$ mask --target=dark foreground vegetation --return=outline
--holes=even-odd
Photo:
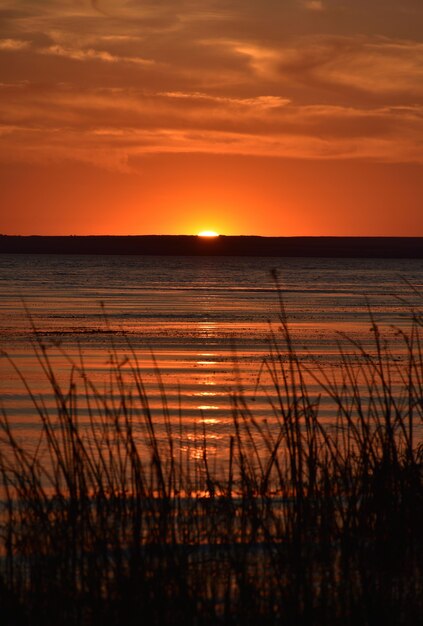
[[[404,358],[397,363],[374,324],[374,348],[370,353],[358,345],[344,355],[334,378],[310,372],[296,355],[283,312],[281,336],[273,339],[272,353],[263,366],[272,376],[279,401],[274,407],[275,424],[270,426],[252,414],[240,389],[234,388],[232,396],[233,433],[227,444],[226,463],[213,467],[204,437],[202,454],[196,458],[180,445],[184,423],[170,424],[163,388],[163,437],[152,417],[135,353],[124,364],[113,351],[109,385],[99,390],[88,378],[82,361],[70,364],[68,385],[58,381],[41,338],[36,338],[36,348],[58,406],[54,416],[46,410],[41,397],[31,396],[40,422],[40,435],[32,445],[23,443],[4,411],[1,421],[0,472],[3,492],[0,525],[0,596],[2,625],[205,625],[354,625],[423,623],[423,508],[421,431],[423,410],[423,358],[420,334],[422,318],[416,314],[408,332],[403,334]],[[310,376],[319,378],[320,391],[337,407],[335,423],[328,422],[319,406],[319,396],[307,389]],[[90,419],[82,421],[78,409],[83,400]]]

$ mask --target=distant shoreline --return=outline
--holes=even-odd
[[[363,258],[423,258],[423,237],[271,237],[249,236],[220,236],[216,238],[203,238],[193,235],[150,235],[128,236],[22,236],[0,235],[0,253],[21,254],[71,254],[94,255],[148,255],[171,256],[237,256],[282,257]]]

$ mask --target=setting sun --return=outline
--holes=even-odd
[[[205,230],[198,233],[198,236],[203,237],[218,237],[219,235],[220,234],[216,232],[211,230]]]

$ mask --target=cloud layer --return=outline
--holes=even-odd
[[[24,0],[0,3],[1,28],[0,33],[0,115],[3,146],[2,158],[30,161],[56,159],[88,161],[102,167],[131,168],[134,157],[146,153],[216,153],[314,159],[372,159],[383,162],[423,162],[423,43],[416,35],[416,27],[423,21],[423,6],[415,1],[371,3],[336,0],[275,2],[205,0],[200,6],[187,0],[153,2],[133,0],[125,3],[110,0],[84,1],[51,0],[43,3]],[[366,24],[366,29],[357,30],[357,24]]]

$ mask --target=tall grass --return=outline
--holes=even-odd
[[[101,388],[90,379],[82,354],[75,361],[70,358],[67,384],[57,378],[47,346],[34,329],[36,355],[55,397],[55,411],[48,410],[42,398],[33,392],[11,358],[9,362],[25,385],[40,424],[39,438],[30,445],[21,441],[4,409],[0,421],[1,438],[0,593],[2,625],[149,624],[153,625],[278,624],[418,624],[423,616],[422,548],[423,508],[422,470],[423,360],[421,337],[422,319],[417,310],[408,331],[399,331],[406,355],[398,364],[376,323],[372,319],[373,350],[352,341],[340,344],[340,364],[333,376],[322,370],[312,369],[298,357],[281,299],[280,329],[273,334],[270,355],[263,361],[256,385],[265,371],[274,385],[274,425],[261,420],[250,408],[235,375],[231,397],[233,428],[227,443],[227,462],[217,467],[211,462],[206,433],[198,433],[203,452],[194,458],[191,449],[179,445],[184,431],[183,416],[172,422],[167,408],[166,390],[156,369],[162,396],[164,430],[159,431],[151,412],[138,358],[130,346],[124,362],[112,347],[108,380]],[[322,396],[336,408],[336,420],[328,422],[320,403]],[[89,421],[80,419],[81,396]]]

